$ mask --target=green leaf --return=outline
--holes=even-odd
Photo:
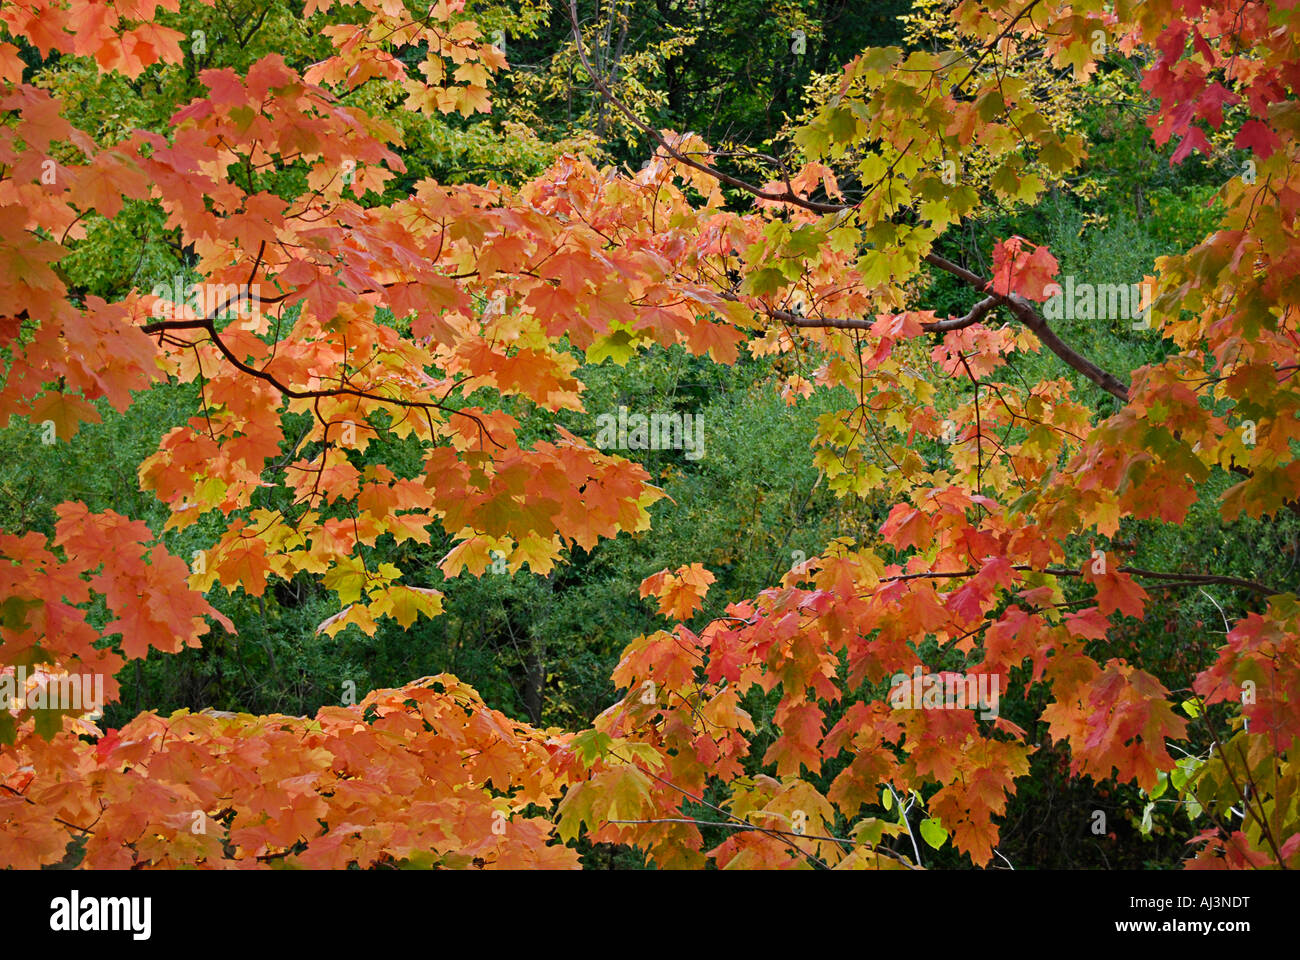
[[[882,78],[888,75],[902,57],[902,50],[898,47],[872,47],[863,51],[856,63],[856,69],[859,75],[865,77],[873,73]]]
[[[848,143],[854,140],[857,134],[857,119],[850,108],[841,107],[830,111],[827,117],[827,126],[831,136],[837,143]]]
[[[884,835],[898,836],[905,833],[906,829],[899,824],[872,817],[864,819],[853,828],[852,833],[855,842],[878,845]]]
[[[615,365],[624,366],[635,356],[639,339],[624,329],[613,329],[610,333],[596,338],[586,350],[586,361],[591,364],[598,364],[607,358],[612,359]]]
[[[406,870],[430,870],[439,864],[439,858],[430,851],[414,851],[399,864],[399,869]]]
[[[1150,791],[1149,795],[1152,800],[1156,800],[1165,793],[1169,785],[1169,779],[1167,775],[1164,771],[1159,771],[1157,778],[1157,782],[1154,788]]]
[[[807,259],[817,254],[826,240],[826,234],[812,225],[807,225],[795,231],[791,236],[786,247],[787,255],[794,258]]]
[[[831,249],[836,253],[849,254],[856,251],[861,235],[859,231],[851,227],[841,226],[830,231],[828,235]]]
[[[944,845],[948,838],[948,832],[937,819],[929,818],[920,822],[920,832],[922,837],[931,848],[938,849]]]
[[[37,709],[29,712],[35,721],[35,731],[38,736],[47,740],[51,739],[61,732],[63,728],[63,716],[75,716],[80,711],[72,710],[46,709]]]
[[[664,758],[651,743],[623,742],[619,746],[619,755],[634,758],[640,759],[652,768],[662,768],[665,764]]]
[[[231,120],[235,122],[240,132],[247,132],[257,118],[259,114],[250,107],[246,105],[231,107],[229,113]]]
[[[826,128],[817,124],[812,124],[799,128],[794,135],[795,143],[811,158],[824,156],[826,150],[830,145],[830,134]]]
[[[1061,174],[1067,171],[1074,163],[1074,156],[1064,145],[1062,141],[1056,138],[1049,138],[1041,145],[1039,157],[1054,174]]]
[[[886,811],[892,810],[894,802],[893,792],[887,787],[882,789],[881,796],[881,801],[882,805]]]
[[[945,225],[951,222],[954,218],[948,204],[945,199],[926,200],[920,205],[919,212],[922,219],[927,220],[938,226]]]
[[[19,631],[27,629],[29,625],[26,619],[26,613],[43,605],[43,601],[39,599],[30,599],[14,596],[8,596],[0,604],[0,627],[9,630]]]
[[[324,586],[337,592],[342,606],[347,606],[360,600],[362,589],[366,582],[366,570],[360,558],[346,557],[336,561],[335,565],[321,577]]]
[[[876,845],[880,842],[886,822],[877,818],[868,818],[858,823],[853,832],[854,842]]]
[[[602,783],[608,802],[605,814],[605,820],[635,819],[639,817],[646,803],[650,797],[651,783],[647,775],[638,768],[630,766],[623,766],[608,773]]]
[[[590,824],[597,820],[591,806],[596,795],[590,787],[590,782],[580,782],[569,787],[556,809],[559,838],[566,843],[577,838],[584,822]]]
[[[1007,198],[1016,198],[1022,190],[1022,182],[1020,178],[1022,164],[1016,158],[1004,161],[989,179],[990,187]]]
[[[452,853],[448,853],[438,860],[435,865],[444,867],[448,869],[461,870],[469,868],[473,862],[473,858],[469,854]],[[411,869],[425,869],[422,860],[419,865],[412,866]]]
[[[54,664],[54,657],[38,643],[13,655],[8,661],[9,666],[25,666],[29,667],[39,664]]]
[[[596,761],[605,757],[613,740],[609,735],[593,729],[582,732],[572,739],[571,745],[586,767],[590,768]]]
[[[770,267],[766,267],[747,276],[741,287],[743,293],[759,296],[772,294],[778,291],[787,282],[785,276],[780,270]]]

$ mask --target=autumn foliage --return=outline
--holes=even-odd
[[[1002,815],[1046,740],[1068,749],[1070,773],[1164,790],[1191,728],[1219,704],[1222,728],[1176,790],[1207,811],[1189,861],[1195,867],[1300,866],[1300,604],[1257,583],[1258,611],[1233,624],[1213,663],[1175,695],[1150,673],[1095,646],[1125,617],[1142,618],[1153,591],[1223,582],[1218,574],[1130,569],[1109,544],[1126,519],[1180,524],[1214,473],[1235,476],[1219,504],[1225,521],[1300,509],[1297,307],[1297,12],[1278,2],[1214,6],[1190,0],[966,0],[952,14],[962,47],[942,54],[869,49],[844,66],[838,88],[794,134],[803,156],[765,183],[722,174],[699,136],[648,129],[653,151],[633,174],[570,155],[524,186],[418,184],[408,197],[374,202],[405,164],[398,129],[338,98],[375,77],[401,91],[399,109],[473,116],[491,110],[493,78],[509,66],[458,3],[307,0],[301,15],[333,44],[334,55],[299,73],[278,56],[198,74],[207,95],[178,107],[166,132],[77,130],[19,54],[77,57],[129,77],[185,60],[185,35],[157,21],[179,1],[5,0],[0,48],[0,417],[52,423],[60,440],[159,381],[197,385],[201,403],[139,466],[139,483],[171,509],[166,530],[65,502],[55,536],[0,534],[0,670],[42,664],[45,676],[118,672],[131,660],[201,644],[210,629],[235,630],[204,598],[216,585],[260,597],[274,581],[316,575],[339,599],[323,633],[439,615],[443,596],[370,553],[381,536],[427,545],[435,522],[457,540],[439,565],[447,576],[481,576],[499,554],[511,570],[547,574],[573,548],[648,529],[660,491],[642,467],[564,430],[526,441],[504,398],[553,412],[583,408],[580,355],[679,346],[719,363],[804,350],[818,357],[815,376],[784,383],[790,403],[820,387],[848,386],[857,404],[824,424],[812,457],[837,493],[883,492],[893,506],[870,538],[837,541],[719,619],[691,626],[714,576],[699,563],[650,574],[640,589],[666,620],[663,631],[630,639],[612,680],[625,694],[585,730],[539,729],[503,716],[453,676],[426,677],[308,717],[145,712],[120,729],[100,729],[91,717],[14,707],[0,714],[0,862],[27,868],[61,862],[71,841],[85,843],[82,865],[580,867],[576,839],[633,845],[662,867],[913,867],[895,803],[924,796],[927,825],[978,867],[994,862]],[[990,250],[987,276],[937,252],[943,233],[990,204],[1030,202],[1084,158],[1087,144],[1043,120],[1047,92],[997,68],[1027,50],[1080,81],[1096,70],[1098,30],[1120,51],[1147,51],[1152,134],[1182,161],[1228,125],[1258,171],[1224,184],[1222,226],[1193,249],[1157,263],[1150,324],[1170,348],[1162,363],[1107,372],[1062,340],[1039,312],[1058,265],[1046,247],[1008,236]],[[116,303],[70,291],[57,265],[83,240],[88,215],[117,216],[127,200],[158,205],[210,286],[257,291],[252,303],[191,304],[138,289]],[[971,710],[894,710],[887,696],[890,677],[936,666],[918,651],[928,642],[1009,690],[1040,698],[1043,736]],[[965,316],[940,316],[917,302],[928,273],[956,277],[975,304]],[[217,515],[222,532],[200,558],[173,556],[166,535]],[[1060,361],[1061,377],[1025,384],[1008,369],[1016,355],[1047,349]],[[417,468],[360,463],[358,454],[394,438],[419,449]],[[744,827],[712,847],[692,820],[700,808]],[[979,154],[981,174],[950,182],[943,162]],[[938,466],[915,453],[917,440],[943,440],[948,454]],[[754,691],[772,695],[772,716],[756,719],[743,705]],[[292,509],[266,508],[265,488],[291,491]],[[1115,412],[1095,415],[1082,393],[1111,395]],[[284,414],[310,417],[305,436],[285,436]],[[759,721],[774,732],[756,755]]]

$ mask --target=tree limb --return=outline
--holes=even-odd
[[[1017,294],[1006,296],[994,293],[998,302],[1008,307],[1016,318],[1036,334],[1041,343],[1082,375],[1123,402],[1127,402],[1129,386],[1071,348],[1051,329],[1046,320],[1028,300]],[[931,251],[925,258],[925,262],[956,277],[976,289],[987,290],[989,285],[982,277],[955,263]]]
[[[783,193],[774,193],[696,160],[677,149],[613,95],[608,86],[592,67],[585,51],[575,0],[569,0],[569,10],[576,50],[581,62],[601,96],[619,111],[640,130],[648,135],[672,159],[760,199],[789,203],[817,213],[836,213],[853,208],[850,204],[814,201],[800,196],[788,187]],[[1127,402],[1129,386],[1069,347],[1051,328],[1030,302],[1015,294],[1008,296],[993,294],[996,303],[1006,305],[1021,322],[1036,334],[1040,342],[1082,375],[1123,402]],[[868,329],[871,322],[859,319],[824,319],[802,318],[786,311],[769,311],[774,318],[804,328]],[[956,276],[977,289],[987,291],[989,282],[970,271],[932,252],[925,257],[926,262]],[[942,332],[971,325],[976,319],[956,318],[927,325],[929,332]],[[972,310],[981,316],[994,306],[983,301]],[[1008,26],[1008,30],[1036,4],[1034,0]]]

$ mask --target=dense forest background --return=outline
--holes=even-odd
[[[595,437],[597,416],[626,406],[701,415],[706,455],[690,460],[683,451],[630,451],[669,496],[652,507],[653,534],[627,535],[572,554],[548,576],[500,571],[447,581],[437,567],[452,539],[424,546],[381,538],[373,553],[447,594],[445,615],[403,629],[386,619],[372,638],[351,627],[332,638],[316,630],[339,606],[325,585],[303,577],[256,597],[216,590],[210,599],[238,628],[238,637],[214,634],[197,650],[138,661],[120,677],[124,691],[104,720],[116,727],[141,710],[203,709],[302,715],[369,690],[448,670],[474,686],[492,707],[544,726],[583,727],[617,695],[608,677],[629,637],[661,626],[651,604],[637,597],[641,579],[665,567],[702,561],[717,577],[698,623],[761,589],[835,538],[878,528],[888,504],[834,491],[809,452],[819,418],[841,404],[831,392],[788,403],[776,386],[799,356],[747,357],[728,368],[675,348],[589,362],[577,375],[587,385],[584,414],[512,410],[540,433],[556,422],[582,437]],[[577,5],[593,60],[622,98],[657,127],[699,133],[745,171],[751,154],[788,155],[790,130],[843,63],[866,46],[920,47],[934,41],[947,5],[893,0],[616,0]],[[1106,283],[1143,277],[1158,256],[1185,250],[1213,227],[1212,193],[1241,163],[1235,150],[1173,166],[1148,133],[1136,64],[1117,55],[1084,85],[1072,88],[1061,121],[1085,131],[1091,154],[1081,169],[1032,208],[1002,212],[945,237],[948,257],[976,264],[995,238],[1019,233],[1051,248],[1065,274]],[[501,41],[510,62],[490,118],[429,117],[393,108],[389,116],[405,136],[407,173],[387,186],[386,198],[402,197],[416,180],[522,182],[568,150],[596,150],[605,162],[637,168],[650,152],[645,137],[600,98],[576,58],[567,11],[539,0],[505,6],[473,5],[476,18]],[[156,386],[121,416],[100,401],[102,423],[85,425],[70,443],[41,444],[38,426],[17,423],[0,432],[0,525],[14,533],[53,531],[55,504],[74,498],[163,528],[168,512],[138,484],[135,467],[196,406],[196,385]],[[1186,816],[1160,807],[1145,825],[1137,788],[1066,778],[1064,755],[1044,746],[1006,816],[999,853],[1016,863],[1044,867],[1174,867],[1192,830]],[[110,98],[122,128],[158,129],[177,106],[202,93],[195,69],[246,65],[274,50],[299,70],[324,55],[325,40],[295,32],[294,2],[233,0],[172,17],[181,32],[205,31],[208,60],[135,81],[45,65],[42,80],[74,103]],[[1300,519],[1239,520],[1233,538],[1225,535],[1213,486],[1182,528],[1125,521],[1126,563],[1166,571],[1212,570],[1294,591],[1300,584]],[[1134,657],[1174,690],[1212,660],[1212,638],[1259,601],[1222,586],[1157,595],[1145,618],[1110,634],[1111,654]],[[90,240],[61,265],[73,290],[113,298],[188,274],[196,257],[170,240],[154,208],[131,200],[118,217],[90,222]],[[1126,321],[1062,320],[1060,334],[1105,369],[1130,370],[1157,359],[1168,344],[1134,335]],[[168,538],[172,552],[187,557],[216,537],[202,522]],[[1089,810],[1110,810],[1113,829],[1134,842],[1106,844],[1086,830]],[[944,279],[922,301],[941,313],[965,302],[955,283]],[[1019,358],[1026,380],[1061,373],[1052,357]],[[1036,714],[1016,691],[1004,696],[1004,715],[1027,725]],[[1077,377],[1095,411],[1109,412],[1117,401]],[[641,858],[611,847],[603,862],[633,867]],[[381,110],[364,84],[349,96]],[[373,455],[391,464],[400,453],[390,444]],[[760,723],[772,713],[754,702],[746,705]]]

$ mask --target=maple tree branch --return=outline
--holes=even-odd
[[[917,865],[921,867],[921,859],[917,842],[907,815],[910,811],[912,804],[910,797],[906,808],[891,783],[886,784],[895,805],[899,808],[900,818],[908,833],[909,840],[912,844]]]
[[[1222,585],[1241,587],[1268,596],[1277,595],[1280,591],[1258,582],[1225,575],[1201,574],[1186,574],[1148,570],[1127,566],[1116,568],[1120,572],[1135,576],[1167,580],[1171,583],[1153,585],[1153,587]],[[939,571],[902,574],[879,578],[881,583],[907,581],[921,579],[945,579],[978,575],[980,571],[972,569],[954,571]],[[1082,571],[1066,568],[1056,568],[1050,567],[1039,569],[1026,564],[1017,564],[1011,568],[1016,571],[1046,574],[1055,576],[1082,577]]]
[[[737,177],[725,173],[712,166],[694,160],[687,154],[670,145],[662,135],[643,121],[615,96],[590,63],[582,39],[576,0],[568,0],[569,16],[573,31],[575,46],[581,63],[604,100],[620,112],[637,128],[652,138],[660,148],[676,161],[714,177],[721,182],[764,200],[789,203],[816,213],[836,213],[853,208],[851,204],[815,201],[799,196],[792,188],[787,171],[784,176],[787,187],[786,193],[775,194]],[[1009,22],[1000,34],[982,48],[980,54],[967,73],[953,88],[954,92],[967,82],[985,57],[1040,0],[1032,0]],[[915,140],[909,142],[890,166],[891,171]],[[785,165],[777,163],[784,170]]]
[[[780,831],[749,824],[737,816],[722,808],[711,803],[702,797],[698,797],[676,784],[650,770],[643,770],[643,772],[680,793],[692,801],[708,808],[728,818],[732,821],[752,827],[782,842],[787,846],[825,868],[829,869],[829,865],[813,854],[803,850],[796,844],[780,835]],[[612,750],[609,754],[625,763],[632,763]]]
[[[1002,40],[1006,38],[1019,21],[1025,17],[1041,0],[1031,0],[1015,17],[1010,20],[999,34],[983,46],[980,53],[963,78],[954,85],[949,94],[955,98],[957,92],[972,76],[991,50],[995,48]]]
[[[1233,787],[1241,799],[1244,811],[1260,823],[1262,833],[1272,851],[1280,869],[1287,869],[1286,863],[1273,839],[1271,830],[1266,818],[1257,815],[1251,807],[1245,791],[1238,783],[1227,757],[1224,745],[1216,739],[1211,750],[1217,748],[1224,767],[1224,771]],[[1246,769],[1246,774],[1249,778],[1249,766],[1243,755],[1243,765]],[[1243,813],[1243,827],[1247,817]],[[1261,802],[1260,807],[1262,813],[1263,807]]]
[[[1228,469],[1232,472],[1250,479],[1254,478],[1255,472],[1245,467],[1233,462]],[[1294,499],[1284,499],[1281,504],[1297,516],[1300,516],[1300,500]]]
[[[641,820],[607,820],[606,823],[625,824],[669,824],[676,823],[700,826],[712,826],[740,830],[757,831],[787,837],[797,837],[803,839],[828,841],[852,847],[857,845],[854,841],[830,836],[805,834],[765,827],[741,821],[705,821],[688,818],[656,818]],[[884,855],[899,862],[910,869],[919,869],[916,865],[908,862],[905,857],[880,845],[861,844],[875,853]]]
[[[657,819],[634,820],[613,819],[606,823],[631,824],[680,823],[701,826],[714,826],[740,830],[752,830],[808,839],[823,840],[853,846],[854,841],[828,836],[802,834],[792,831],[787,831],[744,822],[720,821],[705,821],[689,818],[655,818]]]
[[[1127,402],[1129,386],[1073,349],[1060,338],[1031,302],[1017,294],[1005,295],[992,293],[978,303],[964,316],[923,323],[921,327],[925,332],[940,333],[966,328],[982,320],[995,306],[1006,306],[1021,323],[1035,333],[1041,343],[1079,373],[1121,401]],[[875,321],[856,318],[809,318],[785,310],[767,309],[768,315],[794,327],[871,330]],[[989,282],[965,268],[931,252],[924,258],[926,262],[953,275],[974,288],[987,292]],[[739,300],[735,295],[724,292],[723,298]]]
[[[1273,834],[1272,826],[1269,822],[1263,796],[1255,782],[1246,756],[1238,743],[1238,754],[1243,764],[1243,771],[1249,790],[1241,795],[1244,809],[1252,812],[1252,816],[1258,821],[1280,869],[1290,869],[1282,856]],[[1254,797],[1258,812],[1251,811],[1247,793]],[[1224,756],[1224,748],[1220,743],[1219,748],[1221,756]],[[1278,750],[1275,742],[1274,747],[1275,756]],[[1227,767],[1225,755],[1225,771]]]
[[[72,823],[57,816],[51,815],[52,820],[65,826],[66,827],[80,831],[88,836],[93,836],[93,831],[85,827]],[[24,793],[15,789],[7,784],[0,784],[0,787],[8,791],[28,804],[36,807],[38,804]]]
[[[862,318],[832,318],[806,317],[788,310],[767,308],[765,312],[772,318],[798,328],[819,328],[872,330],[875,321]],[[977,303],[963,316],[921,323],[922,330],[931,333],[939,333],[966,328],[980,321],[995,307],[1001,303],[999,296],[991,295]],[[739,301],[737,296],[728,292],[722,292],[722,298]]]
[[[1043,345],[1088,379],[1123,402],[1128,400],[1129,386],[1112,374],[1104,370],[1074,350],[1057,335],[1030,301],[1017,294],[1004,295],[993,293],[992,297],[1010,309],[1014,316],[1033,332]],[[977,274],[931,251],[924,257],[925,262],[956,277],[975,289],[988,290],[989,283]]]
[[[982,473],[982,441],[983,441],[979,391],[980,381],[972,371],[965,354],[959,352],[958,356],[973,386],[974,392],[974,408],[976,420],[976,429],[975,436],[977,452],[976,477],[976,492],[983,490]]]
[[[576,49],[582,63],[601,95],[637,127],[648,135],[673,159],[760,199],[790,203],[816,213],[838,213],[852,208],[850,204],[813,201],[799,196],[789,189],[785,193],[776,194],[696,160],[669,144],[663,136],[644,122],[616,97],[591,66],[584,48],[575,0],[569,0],[569,10]],[[1129,386],[1070,347],[1051,329],[1046,320],[1026,299],[1014,293],[1008,296],[991,294],[994,301],[986,306],[984,301],[977,305],[980,317],[998,303],[1006,305],[1021,322],[1036,334],[1040,342],[1078,372],[1123,402],[1128,400]],[[988,291],[989,282],[961,266],[931,251],[925,258],[926,262],[955,276],[979,290]],[[867,329],[867,321],[846,319],[813,321],[780,310],[772,315],[798,326]],[[981,55],[981,59],[1039,1],[1031,0]],[[932,332],[959,329],[977,321],[959,319],[930,325]],[[978,59],[958,85],[965,83],[978,65]]]
[[[835,213],[848,208],[845,204],[819,202],[806,199],[789,189],[783,193],[775,194],[695,160],[674,147],[657,131],[645,123],[629,108],[614,96],[612,92],[590,63],[581,36],[581,29],[575,0],[569,0],[569,11],[576,49],[581,63],[604,100],[620,112],[637,128],[652,138],[665,153],[678,162],[709,175],[722,182],[764,200],[790,203],[818,213]]]
[[[1276,595],[1279,591],[1266,585],[1253,581],[1225,575],[1201,574],[1186,574],[1146,570],[1129,566],[1118,567],[1118,572],[1142,577],[1163,579],[1172,582],[1164,584],[1157,584],[1153,587],[1182,586],[1226,585],[1248,589],[1266,596]],[[1059,576],[1070,576],[1081,577],[1083,572],[1076,570],[1046,568],[1041,572]]]
[[[1088,379],[1120,400],[1127,403],[1129,386],[1074,350],[1060,338],[1028,300],[1016,294],[1008,295],[992,294],[965,317],[924,324],[928,332],[943,332],[971,325],[997,304],[1005,304],[1023,324],[1035,333],[1043,345]],[[663,136],[644,123],[613,95],[591,68],[581,42],[576,10],[576,0],[569,0],[578,54],[601,94],[642,130],[652,137],[661,148],[677,161],[714,177],[721,182],[749,193],[759,199],[791,203],[817,213],[834,213],[850,209],[849,205],[806,200],[789,191],[783,194],[775,194],[695,160],[670,145]],[[803,318],[787,311],[769,311],[773,317],[800,327],[813,328],[870,329],[870,321],[853,319],[823,319]],[[988,290],[988,281],[933,252],[925,256],[925,261],[956,276],[977,289]]]
[[[192,320],[164,320],[148,324],[140,328],[147,334],[179,329],[202,330],[230,364],[246,374],[269,383],[284,396],[297,399],[308,399],[326,397],[353,396],[378,402],[428,411],[432,407],[445,413],[464,416],[476,424],[483,435],[496,446],[504,448],[503,444],[495,439],[478,416],[446,406],[439,402],[411,400],[374,394],[344,385],[336,388],[312,390],[299,390],[282,383],[274,375],[241,361],[217,334],[214,321],[209,318]]]

